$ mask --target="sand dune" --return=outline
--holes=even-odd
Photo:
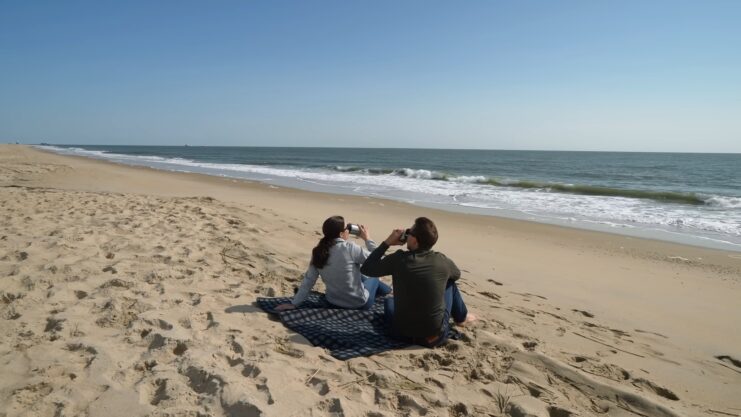
[[[341,362],[258,310],[253,304],[256,297],[290,294],[301,278],[321,220],[331,213],[351,213],[368,221],[378,237],[392,225],[405,223],[420,209],[392,202],[308,193],[184,174],[163,173],[47,154],[24,147],[1,146],[0,157],[0,416],[534,416],[607,415],[612,416],[741,415],[741,330],[739,326],[741,261],[731,253],[531,224],[424,210],[439,221],[442,231],[455,229],[441,249],[452,256],[465,272],[461,287],[469,306],[481,319],[475,326],[463,329],[463,338],[433,350],[417,347]],[[549,273],[564,277],[558,281],[546,279]]]

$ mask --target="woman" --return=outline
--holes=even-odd
[[[324,221],[322,228],[323,236],[312,252],[311,263],[303,278],[302,284],[291,303],[277,305],[276,310],[283,311],[295,308],[305,301],[320,275],[326,287],[326,298],[329,303],[338,307],[350,309],[370,309],[373,305],[376,295],[385,295],[391,293],[391,288],[376,278],[369,278],[361,275],[359,269],[368,256],[377,246],[375,242],[370,239],[367,228],[361,224],[359,237],[365,241],[366,248],[361,247],[353,242],[348,241],[349,231],[342,216],[333,216]]]

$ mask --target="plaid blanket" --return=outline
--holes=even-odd
[[[383,318],[383,302],[379,298],[370,310],[353,310],[337,308],[328,303],[322,294],[312,292],[300,308],[281,312],[274,310],[277,305],[291,302],[292,298],[257,298],[257,305],[263,310],[269,313],[278,315],[285,326],[307,338],[314,346],[318,346],[328,349],[331,355],[337,359],[344,360],[361,356],[368,356],[392,349],[400,349],[410,345],[387,336]]]

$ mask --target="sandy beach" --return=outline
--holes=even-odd
[[[379,199],[316,193],[203,175],[159,171],[49,153],[25,146],[0,144],[0,417],[23,416],[522,416],[741,416],[741,254],[651,240],[492,217],[447,212]],[[462,270],[461,289],[470,310],[481,320],[462,331],[464,337],[435,350],[414,347],[346,361],[336,360],[254,306],[255,297],[289,295],[300,281],[324,219],[335,214],[368,226],[374,239],[382,241],[393,227],[408,227],[416,216],[428,216],[437,223],[441,236],[436,249],[450,256]]]

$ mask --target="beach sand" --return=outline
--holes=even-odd
[[[499,218],[446,212],[379,199],[315,193],[217,177],[166,172],[52,154],[24,146],[1,145],[0,156],[0,416],[483,416],[608,416],[741,415],[741,254]],[[460,287],[470,310],[480,318],[473,326],[462,329],[463,338],[433,350],[416,347],[340,362],[253,306],[256,297],[287,295],[299,283],[324,218],[336,214],[368,226],[375,240],[382,241],[393,227],[406,227],[422,214],[435,220],[441,233],[437,249],[452,258],[463,271]]]

